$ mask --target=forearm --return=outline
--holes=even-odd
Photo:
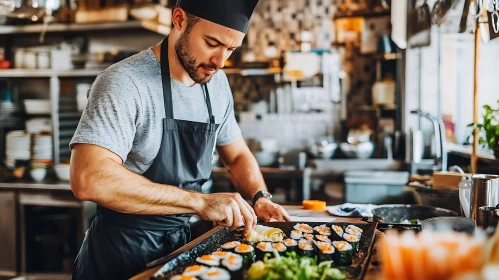
[[[197,208],[202,204],[197,193],[186,191],[174,186],[158,184],[154,183],[142,176],[132,172],[111,159],[104,158],[81,169],[81,174],[78,174],[76,182],[72,182],[73,191],[76,188],[84,189],[82,198],[93,201],[103,206],[119,212],[138,214],[172,214],[195,213]]]
[[[231,176],[231,180],[233,184],[240,193],[244,194],[247,199],[252,199],[257,192],[261,190],[268,191],[261,172],[257,162],[254,157],[251,153],[242,153],[236,157],[234,161],[226,165],[226,167]]]

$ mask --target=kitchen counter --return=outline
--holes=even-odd
[[[52,182],[48,183],[42,182],[38,183],[32,182],[14,182],[10,183],[6,182],[2,182],[0,185],[0,190],[36,190],[59,191],[71,191],[71,188],[69,182]]]
[[[314,222],[339,222],[362,223],[361,218],[347,218],[331,216],[327,211],[315,211],[302,209],[302,206],[286,205],[285,208],[293,221],[299,222],[303,221]],[[381,279],[380,273],[379,258],[376,248],[380,243],[384,235],[384,234],[376,230],[375,242],[372,255],[369,266],[366,273],[365,280],[370,280]],[[149,269],[131,278],[131,280],[148,280],[162,265]],[[198,238],[192,241],[190,245],[197,243],[204,239],[218,229],[214,228]],[[179,250],[183,250],[181,247]]]

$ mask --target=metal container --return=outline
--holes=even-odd
[[[494,207],[486,206],[479,207],[479,209],[478,216],[476,221],[477,225],[485,229],[486,229],[490,226],[495,227],[497,227],[499,220],[499,205],[498,205]]]
[[[448,231],[461,232],[470,234],[474,233],[476,226],[475,221],[471,219],[463,217],[436,217],[432,218],[426,219],[422,222],[421,227],[423,231],[429,230],[434,231]]]
[[[470,201],[470,207],[471,219],[477,220],[479,217],[479,208],[483,206],[496,206],[499,202],[499,175],[472,175],[472,181]]]

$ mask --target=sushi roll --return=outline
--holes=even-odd
[[[208,269],[208,267],[201,265],[192,265],[194,266],[190,266],[185,269],[182,275],[187,276],[200,276],[205,273]]]
[[[279,242],[278,243],[274,243],[272,244],[272,248],[277,251],[280,255],[284,255],[287,250],[287,247],[283,244],[285,243]]]
[[[322,247],[329,245],[331,245],[331,244],[326,242],[320,241],[314,241],[314,243],[318,250],[320,251]]]
[[[204,280],[230,280],[231,278],[229,272],[223,269],[215,267],[213,267],[209,269],[200,277]]]
[[[313,241],[314,237],[314,235],[312,234],[305,234],[304,236],[306,240]]]
[[[330,236],[331,235],[331,231],[324,223],[323,225],[315,227],[314,226],[314,230],[317,234],[326,236]]]
[[[328,243],[320,248],[320,253],[319,258],[320,262],[327,261],[332,261],[334,260],[334,256],[335,250],[334,246]]]
[[[238,246],[242,244],[238,241],[233,241],[231,242],[226,242],[226,243],[222,245],[222,250],[230,252],[234,252],[234,249]]]
[[[291,239],[300,240],[302,237],[303,239],[303,233],[299,230],[294,230],[292,231],[291,232],[290,237]]]
[[[194,276],[178,275],[171,277],[171,280],[197,280],[199,279]]]
[[[334,260],[336,265],[340,266],[344,266],[351,265],[352,261],[353,253],[353,248],[348,242],[344,241],[335,241],[334,240],[333,245],[335,247]]]
[[[349,225],[345,230],[345,232],[359,237],[360,238],[361,234],[362,236],[363,230],[358,227],[353,225]]]
[[[298,250],[299,255],[309,257],[313,257],[314,255],[314,248],[311,243],[307,242],[301,242],[303,243],[299,243],[298,248],[299,246],[299,252]]]
[[[343,239],[343,234],[344,232],[342,227],[336,225],[332,225],[332,228],[331,226],[333,233],[331,239],[335,241],[342,241]]]
[[[360,239],[359,236],[356,236],[348,233],[344,233],[343,237],[345,241],[346,241],[352,245],[352,246],[356,253],[357,252],[359,251],[359,243]]]
[[[304,243],[312,244],[313,240],[301,239],[298,241],[298,245]]]
[[[214,267],[219,266],[220,262],[220,260],[218,257],[211,255],[204,255],[197,258],[196,259],[197,262],[203,265]]]
[[[222,261],[222,267],[228,270],[232,279],[242,279],[244,278],[243,259],[238,255],[234,255],[227,258]]]
[[[256,247],[256,259],[259,260],[263,260],[265,255],[266,254],[270,254],[271,256],[273,255],[272,252],[273,250],[271,242],[260,242]]]
[[[243,258],[243,266],[246,268],[250,266],[253,263],[255,255],[254,248],[253,246],[246,244],[241,244],[234,249],[235,251],[235,253],[240,254]]]
[[[233,254],[231,252],[223,251],[216,251],[211,254],[212,255],[219,258],[221,260],[228,258],[228,257]]]
[[[294,226],[295,231],[296,230],[298,230],[304,233],[308,233],[309,234],[313,233],[313,228],[310,226],[306,224],[301,224],[299,223]]]
[[[282,241],[285,243],[283,244],[287,247],[287,251],[290,252],[295,252],[297,251],[298,243],[296,240],[292,239],[286,239]]]
[[[323,235],[315,235],[316,239],[320,241],[330,243],[331,241],[327,236]]]

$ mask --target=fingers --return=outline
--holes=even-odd
[[[233,217],[233,223],[230,227],[230,230],[233,231],[238,228],[244,225],[243,219],[241,213],[240,207],[238,203],[234,202],[232,202],[231,205]]]
[[[283,214],[284,221],[291,221],[291,219],[289,215],[285,209],[281,206],[280,205],[281,209],[281,210]]]
[[[237,193],[236,197],[239,206],[244,220],[244,226],[245,224],[244,232],[246,235],[249,234],[256,224],[256,215],[253,210],[245,200],[238,194]]]
[[[232,227],[233,223],[233,218],[234,218],[232,209],[228,206],[226,206],[224,210],[225,212],[225,218],[220,224],[221,226]]]

